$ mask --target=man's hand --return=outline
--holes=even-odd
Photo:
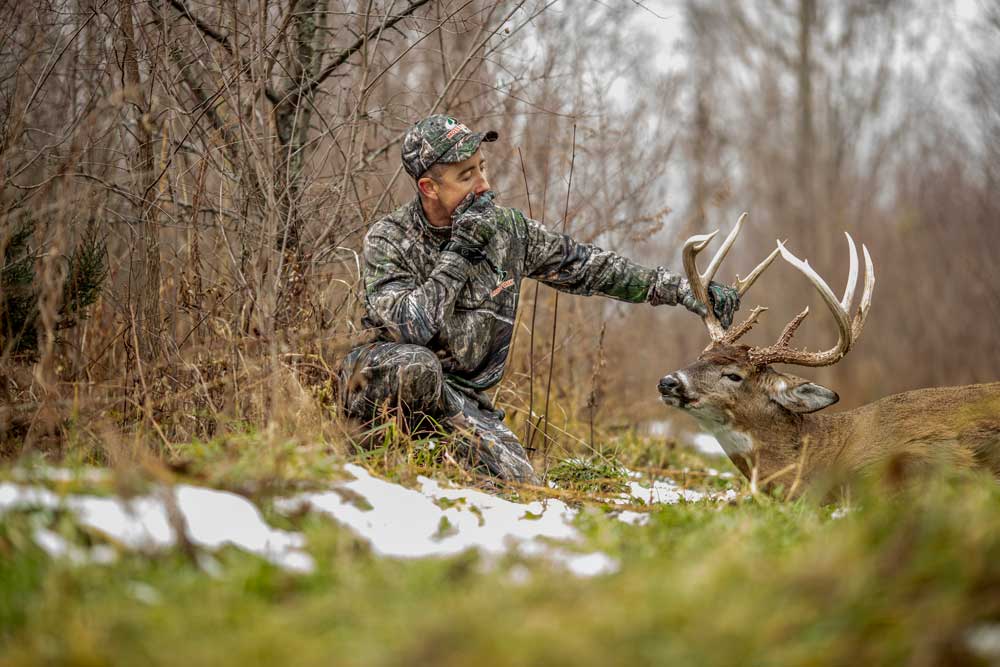
[[[740,303],[740,298],[737,289],[727,285],[716,283],[713,281],[709,283],[707,290],[709,298],[715,315],[724,329],[728,329],[732,325],[734,313],[739,309]]]
[[[490,190],[478,196],[474,193],[469,193],[452,214],[452,236],[447,248],[460,253],[482,253],[483,248],[491,241],[495,234],[496,229],[495,225],[496,207],[494,203],[495,193]]]
[[[711,281],[707,289],[713,312],[724,329],[728,329],[732,323],[734,314],[739,308],[740,300],[738,291],[732,287]],[[704,317],[707,311],[704,305],[697,300],[685,281],[681,293],[681,303],[690,311]]]

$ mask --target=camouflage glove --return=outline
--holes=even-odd
[[[712,307],[713,312],[724,329],[730,328],[734,313],[739,309],[740,301],[739,294],[735,288],[712,281],[708,286],[708,294]],[[702,303],[697,300],[685,280],[680,290],[680,303],[690,311],[704,317],[707,311]]]
[[[458,254],[475,263],[485,258],[483,249],[495,236],[495,224],[496,208],[494,203],[495,193],[490,190],[478,196],[470,192],[452,214],[452,239],[445,245],[444,249]]]

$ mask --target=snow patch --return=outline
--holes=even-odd
[[[649,517],[648,513],[637,512],[629,510],[623,510],[617,516],[618,520],[630,525],[636,525],[640,526],[648,523]]]
[[[831,513],[830,518],[833,520],[838,520],[844,518],[848,513],[852,511],[850,507],[836,507]]]
[[[967,648],[976,656],[995,665],[1000,658],[1000,623],[981,623],[967,630],[964,637]]]
[[[682,488],[672,481],[665,479],[657,479],[648,485],[635,481],[630,481],[628,493],[613,501],[617,504],[627,504],[637,500],[641,501],[647,504],[675,504],[680,502],[721,501],[725,502],[735,500],[737,496],[736,492],[731,489],[721,493],[712,493]],[[630,470],[627,475],[634,480],[643,478],[643,474]]]
[[[328,489],[275,500],[275,509],[288,515],[304,509],[324,513],[366,541],[378,556],[401,558],[447,557],[475,549],[491,564],[506,554],[547,560],[582,578],[615,572],[619,562],[600,551],[579,552],[582,536],[573,524],[580,511],[556,499],[519,504],[475,489],[455,487],[421,475],[416,490],[375,477],[359,465],[348,465],[344,468],[354,479],[333,482]],[[118,550],[159,551],[177,546],[179,531],[187,542],[206,551],[197,552],[198,563],[210,574],[221,574],[221,567],[209,552],[231,545],[294,572],[313,572],[315,565],[301,533],[271,528],[252,501],[236,494],[192,485],[156,486],[147,494],[126,499],[82,494],[61,495],[32,484],[4,482],[0,484],[0,516],[11,510],[40,508],[70,512],[80,526],[105,536],[114,546],[101,545],[88,549],[73,544],[57,533],[41,526],[33,531],[34,542],[53,558],[79,565],[89,563],[107,564],[116,561]],[[682,488],[670,480],[647,481],[644,474],[628,470],[628,490],[611,502],[623,505],[641,501],[647,505],[736,499],[736,492],[712,493]],[[629,525],[644,525],[649,514],[624,509],[614,516]],[[58,482],[82,477],[49,470],[41,478]],[[82,476],[88,479],[106,478],[96,471]],[[33,473],[20,479],[40,479]]]
[[[305,507],[327,514],[369,543],[377,555],[401,558],[418,558],[450,556],[475,548],[491,559],[507,553],[542,557],[562,565],[577,576],[591,576],[615,571],[618,563],[602,553],[579,554],[552,546],[545,541],[579,542],[581,536],[571,523],[577,512],[558,500],[519,504],[473,489],[445,487],[435,480],[422,476],[418,478],[419,490],[409,489],[375,477],[359,466],[347,465],[345,469],[356,479],[338,484],[335,490],[302,494],[276,503],[278,511],[293,512]]]
[[[43,528],[37,528],[32,535],[35,543],[53,559],[64,559],[75,565],[81,565],[91,563],[106,565],[114,563],[117,559],[117,551],[106,545],[98,545],[89,550],[71,544],[56,532]]]
[[[267,525],[257,508],[247,499],[232,493],[185,485],[160,488],[157,493],[128,499],[99,497],[76,494],[60,497],[48,490],[3,482],[0,486],[0,514],[13,509],[38,507],[55,510],[60,509],[73,513],[81,525],[105,536],[122,547],[135,550],[162,550],[176,545],[177,534],[170,520],[170,504],[176,508],[178,523],[183,524],[186,537],[192,544],[211,550],[230,545],[260,556],[281,567],[298,572],[311,572],[314,567],[312,558],[302,550],[306,542],[301,534],[274,529]],[[92,553],[88,556],[58,542],[63,539],[54,533],[36,531],[36,543],[54,557],[65,557],[76,563],[85,560],[101,562],[106,556]]]
[[[710,455],[725,456],[726,454],[722,446],[716,438],[708,433],[698,433],[690,438],[690,443],[695,449],[704,454]]]
[[[671,421],[656,420],[645,423],[645,432],[651,437],[664,438],[670,437],[674,431],[672,423]]]

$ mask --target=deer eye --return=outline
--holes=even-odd
[[[740,382],[744,379],[741,375],[734,373],[726,373],[722,375],[727,379],[734,382]]]

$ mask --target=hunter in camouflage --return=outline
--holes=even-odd
[[[619,255],[551,231],[518,210],[496,206],[486,175],[480,144],[498,139],[495,132],[475,133],[451,117],[436,114],[416,124],[405,136],[401,152],[405,169],[416,181],[420,195],[373,225],[364,239],[363,261],[366,313],[364,325],[377,331],[377,340],[350,351],[341,368],[342,401],[348,415],[370,421],[382,405],[401,406],[410,414],[429,416],[465,434],[469,458],[498,478],[534,482],[534,474],[523,447],[503,421],[503,412],[495,408],[483,392],[499,383],[508,356],[522,279],[532,278],[560,290],[581,295],[598,294],[633,303],[680,305],[702,315],[705,307],[693,297],[684,278],[661,267],[646,268]],[[740,303],[734,289],[713,283],[708,288],[715,313],[727,327]]]

